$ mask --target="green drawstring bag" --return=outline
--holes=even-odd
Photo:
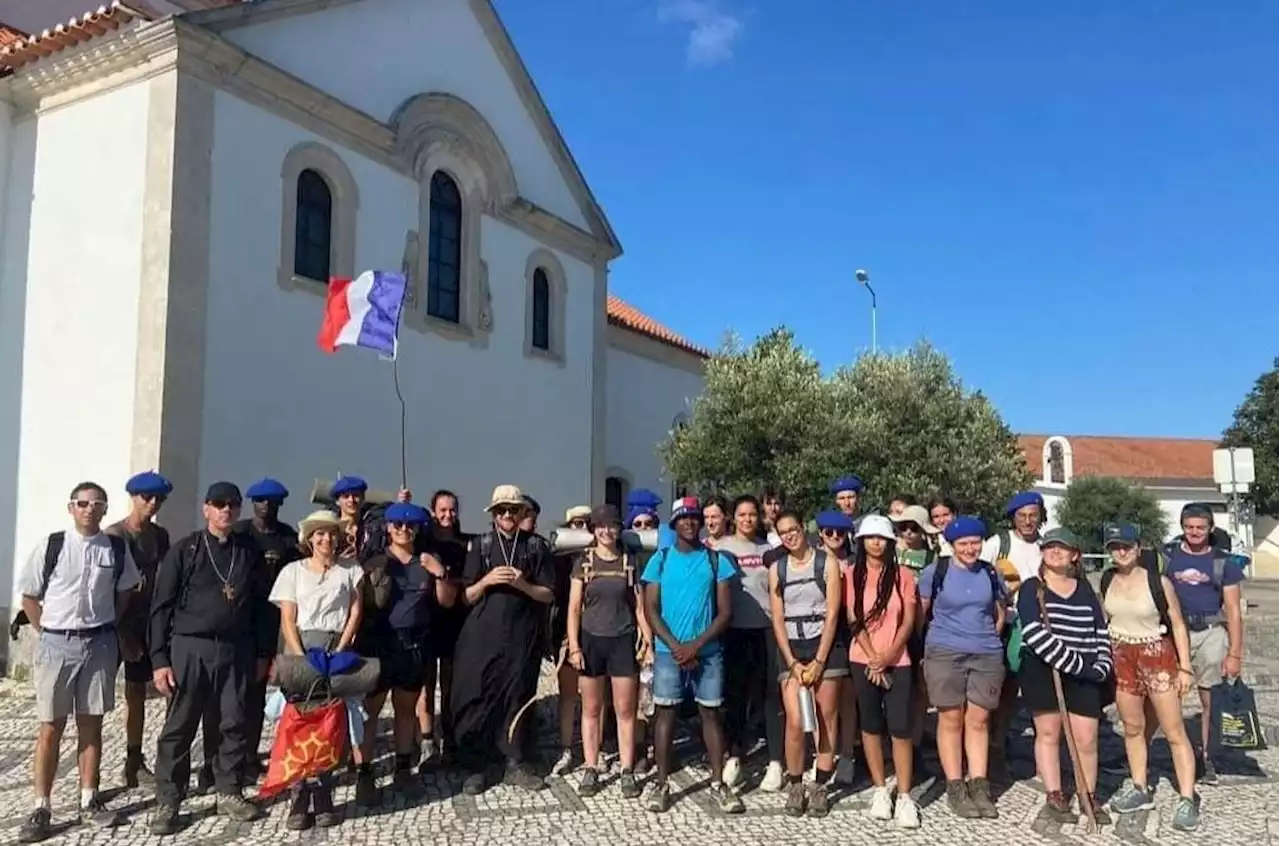
[[[1022,631],[1022,623],[1015,613],[1012,623],[1006,649],[1006,660],[1011,672],[1015,673],[1019,671],[1021,663]]]

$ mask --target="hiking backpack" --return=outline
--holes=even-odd
[[[65,545],[66,535],[65,531],[57,531],[48,536],[41,575],[40,590],[35,598],[39,601],[43,602],[52,576],[57,567],[58,559]],[[114,583],[118,585],[124,571],[127,542],[123,537],[107,534],[111,550]],[[10,625],[10,639],[17,640],[20,635],[21,628],[30,622],[25,612],[20,610]]]
[[[1146,574],[1149,592],[1156,608],[1163,634],[1173,634],[1168,614],[1169,610],[1167,598],[1164,591],[1162,568],[1149,566],[1141,561],[1139,565]],[[1112,583],[1116,572],[1114,567],[1110,567],[1102,573],[1100,584],[1101,601],[1105,604],[1105,599]]]

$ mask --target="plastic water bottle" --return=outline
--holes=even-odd
[[[810,687],[802,685],[799,689],[798,696],[799,705],[801,713],[802,726],[804,733],[816,733],[818,729],[818,724],[814,694]]]

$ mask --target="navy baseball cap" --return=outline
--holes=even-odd
[[[1140,533],[1137,527],[1128,523],[1111,523],[1105,525],[1103,532],[1103,547],[1110,547],[1111,545],[1132,546],[1138,545],[1140,541]]]

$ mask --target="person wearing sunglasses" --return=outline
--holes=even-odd
[[[172,491],[172,483],[162,475],[149,471],[134,475],[125,484],[130,503],[129,515],[105,529],[106,534],[123,538],[139,571],[141,581],[118,625],[120,649],[124,673],[126,756],[120,782],[125,788],[150,787],[154,785],[154,776],[145,763],[143,744],[147,687],[151,683],[152,671],[146,647],[146,635],[157,568],[171,546],[169,532],[155,521],[159,511]]]
[[[579,697],[579,669],[572,661],[567,659],[569,642],[568,630],[572,574],[579,553],[554,555],[555,583],[550,627],[551,659],[558,663],[557,678],[557,710],[560,752],[551,769],[551,775],[562,776],[572,771],[577,761],[573,743]],[[587,531],[592,511],[590,507],[579,505],[567,509],[560,528]],[[566,660],[559,660],[563,649]]]
[[[455,653],[455,673],[451,701],[454,717],[454,742],[459,764],[469,772],[462,786],[467,795],[477,795],[487,788],[486,771],[492,763],[505,763],[505,783],[527,790],[542,790],[548,785],[525,761],[526,735],[525,706],[536,695],[548,609],[554,598],[554,569],[551,548],[544,540],[519,528],[529,508],[523,493],[514,485],[497,486],[486,509],[493,519],[490,528],[471,542],[462,577],[469,614],[460,632]]]
[[[890,518],[895,528],[897,563],[918,580],[920,575],[938,556],[935,540],[940,537],[941,530],[935,527],[925,507],[910,504],[899,515]],[[913,768],[916,773],[924,771],[924,763],[920,753],[928,701],[921,664],[924,650],[923,638],[914,630],[906,643],[912,669],[911,688],[912,738],[914,751]]]

